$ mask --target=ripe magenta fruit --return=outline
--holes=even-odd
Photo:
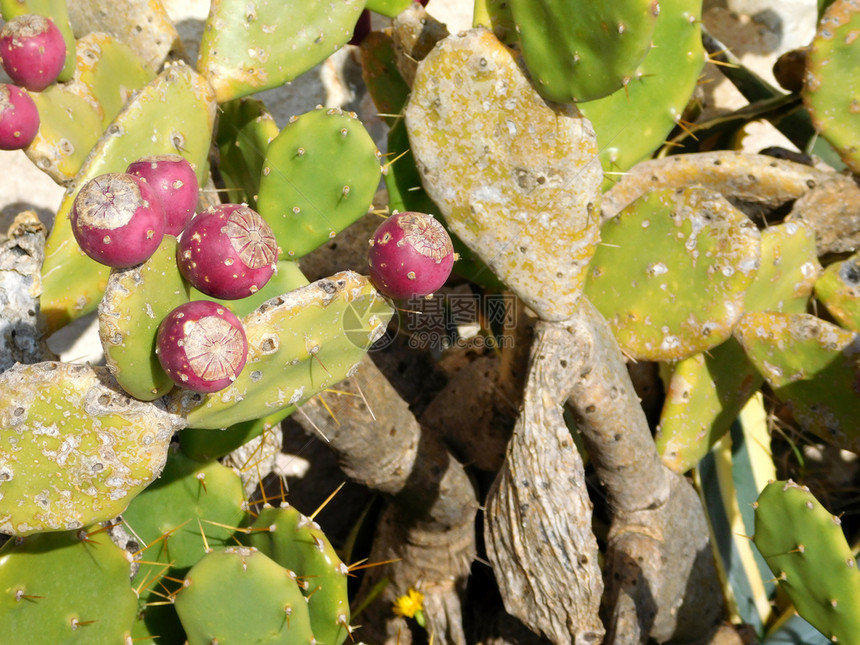
[[[118,268],[134,266],[147,260],[157,249],[163,237],[165,222],[163,208],[157,195],[147,183],[137,177],[123,173],[109,173],[97,177],[84,184],[75,199],[71,213],[71,222],[74,235],[82,249],[89,257],[103,264]]]
[[[0,84],[0,149],[7,150],[15,150],[24,148],[32,142],[38,132],[40,120],[37,108],[31,97],[22,89],[13,85]]]
[[[376,230],[370,241],[368,256],[371,281],[379,291],[390,298],[401,299],[429,295],[441,287],[450,275],[455,257],[451,240],[445,228],[431,215],[414,212],[402,212],[386,219]]]
[[[21,15],[7,22],[0,31],[0,60],[5,71],[14,82],[32,91],[40,91],[55,82],[64,65],[66,54],[66,47],[62,34],[51,19],[38,15]]]
[[[179,245],[177,260],[181,273],[191,284],[202,292],[212,297],[231,300],[249,296],[264,286],[274,273],[278,254],[278,246],[271,228],[260,215],[246,205],[222,204],[208,209],[195,216],[184,230]]]
[[[242,324],[236,316],[224,306],[211,301],[201,300],[186,303],[175,308],[160,324],[156,340],[156,352],[162,368],[177,385],[194,391],[208,393],[218,391],[230,385],[242,371],[247,358],[248,344]]]
[[[182,232],[195,213],[199,191],[196,173],[191,165],[183,156],[173,154],[144,157],[130,164],[126,172],[145,180],[158,194],[165,212],[165,234],[177,236]]]

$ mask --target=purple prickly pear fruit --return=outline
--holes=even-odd
[[[261,216],[246,205],[222,204],[210,208],[196,215],[183,232],[179,245],[177,260],[181,273],[195,288],[212,297],[230,300],[246,297],[256,292],[265,285],[274,273],[279,249],[271,228]]]
[[[13,85],[0,84],[0,150],[15,150],[24,148],[32,142],[38,132],[40,121],[37,107],[31,97],[22,89]]]
[[[445,228],[431,215],[414,212],[402,212],[386,219],[376,230],[370,241],[368,256],[371,281],[379,291],[390,298],[404,299],[432,294],[444,284],[451,272],[455,256],[451,240]]]
[[[177,385],[194,391],[206,393],[219,391],[230,385],[242,371],[247,358],[248,344],[242,323],[226,306],[210,301],[200,300],[186,303],[175,308],[160,324],[156,340],[156,353],[163,369]]]
[[[165,219],[162,205],[155,191],[143,180],[125,173],[109,173],[97,177],[84,184],[75,199],[71,213],[71,222],[74,235],[82,250],[93,260],[111,267],[122,268],[133,266],[145,261],[156,251],[164,235]]]
[[[144,157],[129,165],[126,172],[146,181],[160,197],[165,213],[165,234],[179,236],[194,215],[198,200],[199,191],[196,174],[192,166],[183,156],[173,154]]]
[[[5,71],[14,82],[32,91],[41,91],[55,82],[64,65],[66,56],[66,47],[62,34],[51,19],[38,15],[21,15],[7,22],[0,31],[0,60]]]

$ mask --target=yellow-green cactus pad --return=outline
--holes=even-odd
[[[281,85],[292,80],[332,54],[349,41],[358,18],[365,5],[365,0],[250,0],[213,0],[201,41],[197,69],[208,78],[220,103]]]
[[[808,52],[802,97],[815,126],[823,136],[838,152],[844,163],[855,173],[860,172],[860,88],[860,77],[855,73],[860,61],[860,40],[857,35],[860,28],[860,4],[855,0],[836,0],[828,8],[821,20]]]
[[[365,277],[346,271],[270,300],[242,319],[249,347],[247,361],[242,372],[233,384],[221,391],[205,395],[176,388],[171,395],[171,409],[184,411],[190,427],[204,429],[224,428],[300,405],[320,391],[335,384],[350,375],[368,349],[383,333],[394,310]]]
[[[164,465],[171,436],[183,426],[182,419],[166,412],[162,405],[141,402],[127,396],[111,378],[107,369],[73,364],[47,362],[33,365],[16,365],[0,375],[0,532],[21,536],[40,531],[70,530],[113,518],[121,513],[135,496],[157,477]]]
[[[215,118],[216,105],[211,89],[205,80],[184,64],[177,63],[169,66],[129,102],[101,138],[64,197],[46,245],[46,255],[42,271],[43,290],[41,304],[49,333],[95,309],[103,296],[110,270],[86,256],[78,245],[72,233],[69,215],[77,192],[88,180],[107,172],[124,172],[131,162],[145,156],[161,154],[181,154],[195,167],[199,180],[206,176],[208,168],[207,161]]]
[[[671,376],[656,439],[657,447],[665,464],[677,472],[684,472],[695,466],[717,440],[725,434],[750,397],[763,384],[763,378],[747,358],[735,339],[731,337],[721,345],[678,362]],[[745,311],[775,310],[796,313],[804,312],[820,269],[817,258],[814,233],[804,224],[789,223],[769,227],[761,232],[761,265],[755,279],[746,292]]]
[[[74,178],[102,134],[132,96],[154,78],[154,74],[148,71],[143,62],[125,45],[104,33],[90,33],[77,41],[74,75],[68,83],[51,85],[43,91],[32,95],[40,116],[40,127],[37,136],[25,151],[31,161],[58,183],[67,184]]]
[[[550,105],[538,94],[510,51],[487,29],[475,29],[442,40],[419,65],[405,115],[409,139],[425,190],[441,210],[450,229],[491,268],[494,273],[544,320],[565,320],[572,316],[581,293],[587,266],[598,240],[601,173],[593,129],[572,105]]]
[[[136,267],[112,271],[104,297],[99,307],[99,333],[107,364],[120,386],[130,395],[144,401],[154,400],[172,389],[173,383],[161,367],[154,350],[158,328],[162,320],[176,307],[189,301],[189,286],[180,274],[176,262],[176,238],[167,234],[155,254],[143,264]]]
[[[779,399],[790,404],[794,419],[808,431],[839,447],[854,451],[860,450],[860,391],[858,387],[858,358],[860,354],[860,342],[856,334],[808,314],[790,314],[771,312],[752,312],[744,315],[736,327],[735,334],[751,361],[768,382]]]
[[[591,301],[606,318],[623,351],[639,360],[677,360],[714,347],[728,338],[743,312],[745,293],[758,271],[760,256],[760,234],[750,220],[718,194],[698,188],[656,190],[646,194],[628,206],[602,227],[602,241],[588,271],[585,291]]]
[[[860,254],[854,254],[848,259],[829,265],[821,275],[815,285],[815,293],[817,298],[840,325],[856,332],[860,332]]]

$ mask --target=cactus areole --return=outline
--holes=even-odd
[[[246,297],[256,292],[267,283],[275,271],[278,252],[278,246],[271,228],[261,216],[246,205],[224,204],[210,208],[194,217],[183,232],[180,242],[177,259],[181,273],[195,288],[212,297],[231,300]]]
[[[405,299],[430,295],[441,287],[450,275],[455,257],[452,242],[445,228],[431,215],[417,212],[403,212],[387,218],[376,230],[369,243],[368,261],[371,281],[380,292],[393,299]]]
[[[155,253],[164,235],[165,222],[164,211],[158,196],[148,184],[135,176],[123,173],[108,173],[97,177],[84,184],[75,199],[71,213],[71,222],[74,235],[82,250],[91,258],[105,265],[116,268],[126,268],[142,263]]]
[[[129,165],[126,172],[145,180],[160,197],[166,217],[165,234],[176,236],[180,234],[194,215],[198,200],[198,181],[193,167],[184,157],[174,154],[156,155],[142,158]]]
[[[248,345],[243,326],[237,317],[224,306],[211,301],[201,300],[186,303],[173,309],[160,325],[156,341],[156,351],[160,364],[167,374],[177,385],[193,391],[208,393],[219,391],[233,383],[244,367],[247,357]]]
[[[25,91],[13,85],[0,84],[0,150],[15,150],[24,148],[32,142],[38,132],[40,120],[37,108],[33,100]]]
[[[41,91],[56,81],[64,65],[66,56],[66,46],[62,34],[52,20],[42,16],[29,14],[16,17],[5,24],[0,32],[0,60],[5,71],[14,82],[32,91]]]

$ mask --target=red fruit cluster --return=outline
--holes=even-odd
[[[165,235],[179,236],[177,259],[179,270],[192,286],[214,298],[234,300],[252,295],[265,285],[275,272],[279,249],[272,230],[260,215],[246,205],[220,204],[195,215],[199,192],[196,174],[192,166],[180,155],[160,155],[140,159],[129,165],[126,172],[102,174],[83,185],[75,199],[71,213],[72,231],[82,250],[91,258],[112,268],[128,268],[145,262],[156,251]],[[171,312],[160,325],[156,351],[164,370],[177,385],[200,392],[214,392],[228,386],[242,370],[247,353],[247,343],[241,322],[223,305],[207,300],[185,303]]]
[[[0,149],[9,150],[23,149],[32,142],[38,131],[40,122],[37,108],[33,100],[22,88],[34,92],[42,91],[56,81],[64,65],[66,54],[65,40],[57,27],[49,18],[37,15],[21,15],[7,22],[0,31],[0,64],[16,85],[0,84]]]

